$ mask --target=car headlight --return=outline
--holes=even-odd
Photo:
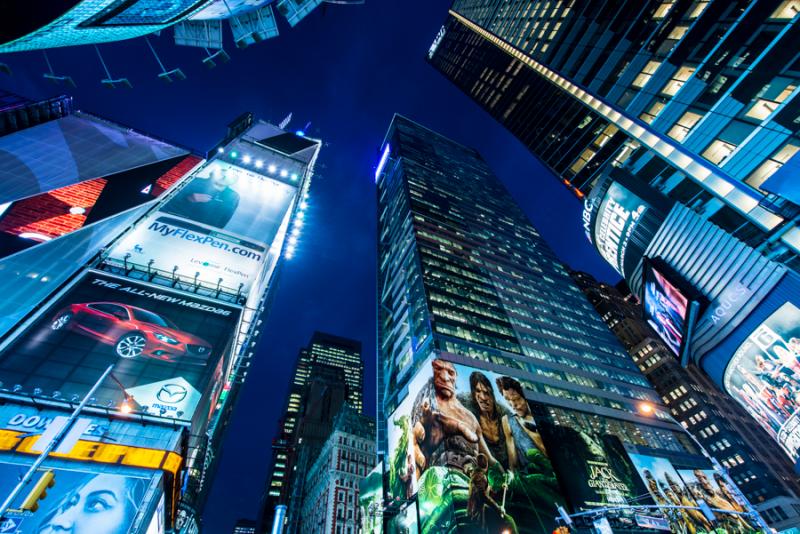
[[[175,345],[179,344],[179,341],[166,335],[159,333],[153,333],[154,337],[160,341],[170,344]]]

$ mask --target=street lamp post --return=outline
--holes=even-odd
[[[767,534],[773,530],[766,523],[754,507],[742,492],[736,483],[731,479],[726,468],[719,463],[716,458],[709,454],[701,442],[668,412],[661,412],[666,414],[670,421],[682,428],[684,432],[692,441],[701,452],[704,457],[710,462],[714,470],[721,473],[730,487],[743,502],[750,514]],[[655,415],[656,411],[655,407],[651,404],[647,403],[641,403],[638,410],[643,414],[649,416]]]
[[[46,459],[51,451],[59,445],[61,441],[71,429],[73,424],[92,396],[112,370],[114,366],[112,363],[104,372],[95,383],[69,417],[61,429],[46,446],[18,483],[0,506],[0,520],[10,507],[13,501],[20,493],[35,474],[37,470]]]

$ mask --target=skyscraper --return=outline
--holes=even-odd
[[[800,386],[787,369],[800,363],[800,334],[793,325],[800,323],[800,229],[796,224],[800,203],[796,185],[800,73],[790,44],[797,39],[797,2],[657,1],[607,3],[600,7],[588,3],[531,1],[512,3],[489,0],[455,0],[428,54],[430,63],[511,131],[584,203],[583,224],[589,239],[643,302],[648,319],[676,357],[684,363],[692,360],[724,391],[733,396],[796,462],[800,457],[800,404],[794,401]],[[780,378],[769,385],[758,377],[764,365],[774,367]]]
[[[478,520],[498,528],[515,524],[524,532],[550,531],[554,523],[556,503],[576,511],[598,506],[631,503],[648,492],[638,474],[663,461],[682,469],[699,468],[698,452],[677,425],[662,417],[648,418],[639,412],[640,405],[660,406],[660,399],[569,277],[564,268],[477,152],[396,114],[382,145],[382,156],[376,172],[379,221],[379,414],[379,450],[386,454],[392,521],[408,522],[418,510],[423,529],[444,529]],[[505,509],[479,512],[458,498],[457,485],[478,483],[489,472],[488,495],[506,499]],[[605,485],[586,466],[612,465],[621,483],[609,492],[595,490]],[[571,461],[559,452],[569,448],[574,451]]]
[[[112,526],[133,533],[166,531],[197,533],[200,513],[214,473],[220,440],[252,357],[279,263],[294,250],[285,236],[297,227],[320,142],[283,131],[246,113],[229,125],[227,134],[207,156],[83,112],[73,111],[69,98],[37,103],[10,98],[15,104],[0,111],[7,133],[0,138],[4,193],[0,223],[0,269],[4,272],[0,354],[0,385],[3,455],[0,465],[0,494],[9,496],[20,475],[56,477],[50,498],[33,515],[14,512],[34,485],[30,482],[0,510],[4,528],[11,532],[52,530],[87,519],[62,503],[85,491],[107,491],[120,503]],[[40,472],[29,471],[37,455],[48,451]]]
[[[611,330],[618,338],[662,398],[676,420],[691,432],[728,471],[747,498],[762,512],[786,501],[787,519],[781,520],[779,515],[764,514],[772,527],[780,531],[800,520],[791,503],[799,506],[800,484],[791,462],[782,454],[778,445],[771,441],[765,432],[752,423],[747,413],[728,396],[716,389],[705,374],[693,365],[683,368],[664,343],[642,317],[641,307],[625,289],[600,283],[587,273],[572,272],[573,278]]]
[[[272,528],[276,505],[289,505],[287,518],[289,532],[293,532],[296,527],[293,523],[300,517],[305,476],[332,431],[334,420],[343,403],[347,402],[354,411],[360,412],[363,405],[363,364],[360,342],[321,332],[314,332],[307,347],[300,350],[287,397],[285,412],[279,423],[278,434],[273,440],[272,467],[262,502],[260,531],[265,532]]]

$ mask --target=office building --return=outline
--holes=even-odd
[[[642,308],[621,282],[617,287],[599,282],[586,272],[571,272],[573,278],[611,330],[620,340],[676,419],[729,471],[731,477],[749,500],[762,512],[771,508],[779,501],[785,504],[786,511],[782,519],[778,513],[762,513],[770,525],[779,531],[800,521],[800,483],[791,463],[765,432],[751,422],[750,416],[727,395],[719,391],[696,366],[682,367],[673,354],[652,328],[642,317]]]
[[[260,532],[265,532],[272,528],[277,506],[287,505],[286,532],[294,532],[301,509],[300,502],[302,498],[305,475],[332,431],[334,420],[343,403],[348,403],[353,410],[360,412],[363,406],[363,364],[360,342],[321,332],[314,332],[307,347],[300,350],[287,397],[285,412],[279,423],[278,434],[273,440],[272,467],[262,503]]]
[[[305,479],[300,508],[303,527],[299,530],[305,534],[322,534],[336,532],[343,534],[358,534],[361,522],[359,506],[359,484],[369,473],[375,465],[375,422],[373,418],[365,415],[345,404],[340,411],[333,425],[332,432],[308,470],[304,474]]]
[[[785,368],[798,365],[800,336],[791,327],[800,320],[799,229],[796,224],[800,201],[796,186],[800,73],[791,44],[797,40],[797,2],[657,1],[607,3],[600,7],[571,1],[506,3],[496,0],[455,0],[428,54],[430,63],[508,129],[584,203],[583,222],[587,237],[643,303],[662,339],[685,366],[691,360],[750,413],[794,461],[800,457],[800,406],[793,399],[800,386],[789,373],[776,369],[781,378],[769,385],[760,378],[758,366]]]
[[[253,355],[279,264],[293,252],[302,222],[302,201],[306,199],[320,141],[294,135],[245,113],[229,125],[226,135],[209,154],[196,152],[87,113],[75,111],[68,97],[36,102],[6,94],[0,116],[6,132],[0,139],[3,193],[0,217],[0,269],[3,273],[0,361],[1,434],[0,493],[8,496],[19,477],[50,444],[53,448],[42,466],[50,472],[32,477],[55,475],[55,484],[37,514],[2,524],[10,532],[52,530],[76,519],[60,503],[88,487],[126,492],[118,519],[130,533],[159,532],[194,533],[212,480],[223,433]],[[29,484],[9,505],[17,509],[34,484]],[[86,406],[72,420],[68,417],[83,398]],[[62,440],[57,433],[66,423],[72,427]]]
[[[558,503],[576,512],[604,505],[626,506],[648,492],[637,472],[653,471],[642,466],[666,461],[686,474],[705,461],[680,427],[662,412],[661,400],[579,290],[562,265],[476,151],[448,139],[402,116],[395,115],[384,140],[376,173],[378,204],[379,409],[378,448],[386,457],[389,506],[383,512],[390,530],[419,519],[421,530],[465,527],[479,520],[490,529],[519,527],[521,532],[551,531],[555,523],[553,510]],[[455,496],[459,485],[482,479],[489,472],[488,495],[506,499],[506,509],[477,512]],[[624,484],[599,481],[587,466],[612,465],[611,456],[628,466],[617,476]],[[528,476],[544,477],[535,488],[527,486]],[[659,415],[647,418],[639,409],[647,405]],[[499,467],[516,472],[514,478],[502,475]],[[526,432],[515,421],[526,421]]]

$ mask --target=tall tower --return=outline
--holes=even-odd
[[[639,474],[651,469],[642,466],[671,464],[676,472],[699,467],[703,461],[680,427],[663,417],[647,418],[637,410],[644,401],[655,408],[661,400],[597,315],[548,246],[475,150],[467,148],[397,114],[384,140],[382,156],[376,173],[379,221],[379,396],[379,450],[386,454],[390,529],[419,517],[422,530],[449,531],[483,520],[489,529],[519,528],[522,533],[552,531],[556,505],[568,506],[574,511],[605,505],[631,503],[647,493]],[[458,487],[472,486],[488,473],[488,495],[505,499],[504,513],[488,504],[484,514],[475,515]],[[608,466],[611,478],[623,480],[610,491],[596,489],[607,486],[589,466]]]
[[[800,364],[800,301],[800,229],[797,225],[800,203],[795,177],[800,147],[800,73],[791,45],[800,35],[796,2],[660,1],[606,3],[602,6],[577,2],[455,0],[427,55],[431,64],[507,128],[584,203],[583,223],[589,240],[626,281],[670,350],[683,364],[693,360],[719,388],[734,397],[783,448],[792,461],[800,460],[800,385],[790,369]],[[775,367],[773,382],[762,380],[762,366]]]
[[[272,465],[267,487],[262,498],[262,508],[260,514],[260,532],[267,532],[272,528],[277,506],[288,506],[287,523],[289,531],[293,532],[297,527],[295,523],[301,511],[305,476],[332,430],[335,417],[345,401],[354,412],[360,412],[363,405],[363,364],[360,342],[321,332],[314,332],[307,347],[300,350],[290,386],[284,414],[280,421],[277,435],[273,441]]]
[[[4,528],[45,531],[79,520],[62,504],[82,492],[102,490],[114,494],[121,507],[114,523],[133,533],[164,531],[196,533],[225,426],[250,363],[277,270],[293,252],[320,142],[295,135],[245,114],[229,125],[226,137],[206,156],[86,113],[74,111],[68,98],[36,103],[20,100],[0,112],[6,135],[0,138],[4,193],[0,225],[0,270],[4,271],[0,353],[1,430],[4,445],[0,462],[0,493],[5,497],[39,454],[51,449],[42,467],[56,477],[50,496],[33,515],[2,510]],[[33,484],[28,484],[9,506],[17,510]],[[83,398],[86,407],[72,414]]]

